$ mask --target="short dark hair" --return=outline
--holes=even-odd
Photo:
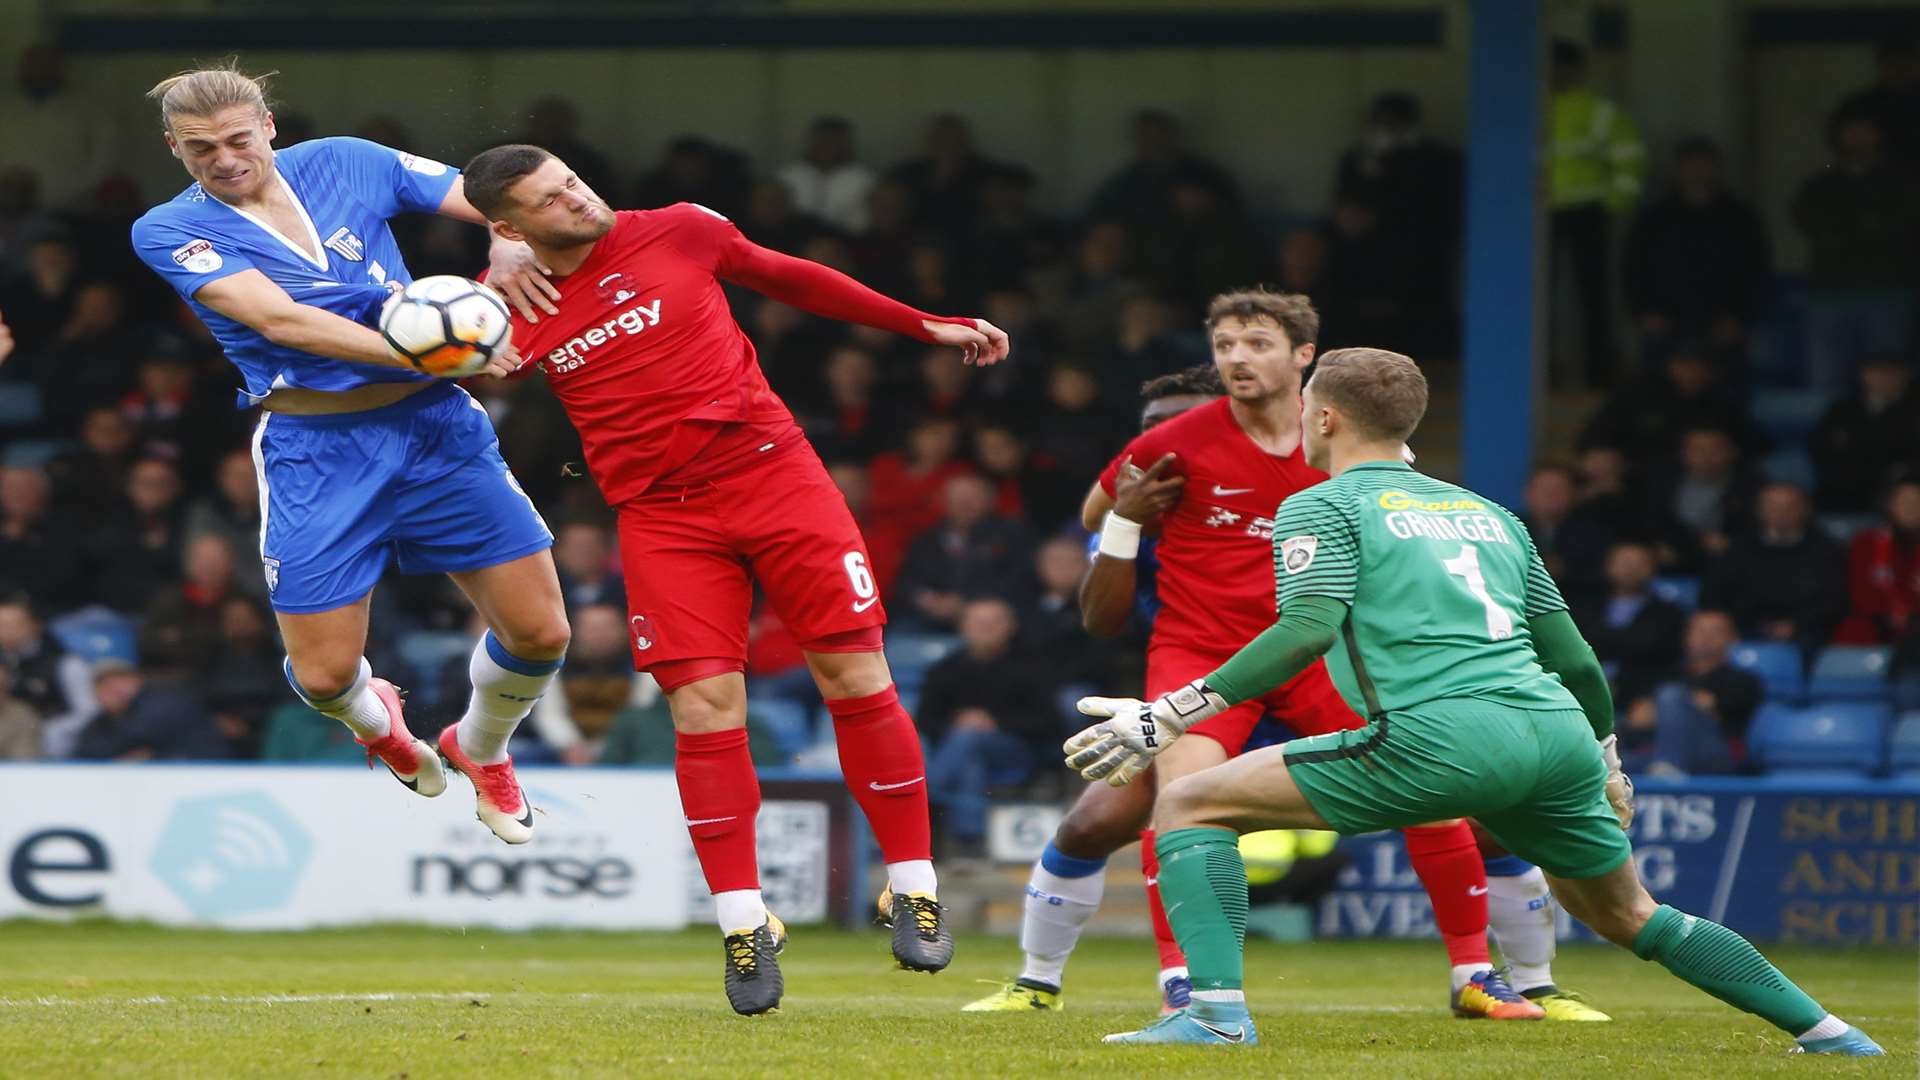
[[[1406,442],[1424,416],[1428,403],[1428,382],[1416,363],[1405,355],[1378,348],[1347,348],[1334,350],[1320,357],[1311,384],[1318,399],[1339,409],[1343,416],[1371,439],[1383,442]]]
[[[1153,377],[1144,381],[1138,390],[1144,404],[1174,396],[1197,395],[1217,397],[1225,394],[1225,387],[1216,366],[1210,363],[1197,365],[1178,371]]]
[[[524,144],[508,144],[483,151],[468,162],[462,173],[465,198],[488,219],[497,218],[500,210],[508,203],[508,191],[517,182],[538,169],[554,155],[540,147]]]
[[[1215,329],[1221,320],[1231,317],[1246,322],[1259,318],[1271,320],[1283,330],[1294,347],[1316,343],[1321,318],[1305,294],[1275,292],[1262,285],[1250,289],[1237,290],[1217,295],[1210,301],[1205,322],[1208,331]]]

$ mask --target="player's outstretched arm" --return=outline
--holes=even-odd
[[[1347,603],[1327,596],[1307,595],[1288,600],[1277,622],[1246,645],[1202,681],[1231,704],[1261,696],[1293,679],[1329,650],[1337,640],[1348,613]]]
[[[751,288],[773,299],[823,317],[886,329],[928,343],[960,348],[964,362],[989,366],[1005,358],[1011,349],[1006,333],[983,319],[944,317],[922,312],[890,298],[829,267],[760,247],[735,232],[729,237],[714,271],[722,279]]]
[[[317,307],[299,303],[257,269],[248,269],[207,283],[195,292],[194,298],[211,309],[252,328],[277,345],[328,358],[412,370],[410,363],[393,352],[378,331]],[[483,373],[502,374],[518,366],[519,356],[510,345],[499,352]]]

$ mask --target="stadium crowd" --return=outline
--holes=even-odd
[[[1463,156],[1423,128],[1417,99],[1392,92],[1375,100],[1322,211],[1280,218],[1246,203],[1230,166],[1193,150],[1173,114],[1146,110],[1131,119],[1133,154],[1070,216],[1040,210],[1032,171],[984,151],[964,118],[932,117],[921,146],[892,164],[844,118],[815,120],[798,161],[760,161],[692,134],[673,140],[653,169],[627,177],[582,137],[568,101],[535,102],[520,138],[552,148],[617,207],[697,201],[728,215],[755,242],[828,264],[927,311],[983,314],[1013,336],[1013,362],[982,371],[888,334],[826,322],[747,293],[734,300],[772,384],[800,418],[863,526],[890,614],[890,656],[929,745],[930,788],[962,843],[978,837],[989,787],[1059,781],[1057,746],[1080,688],[1137,685],[1141,638],[1096,641],[1081,630],[1074,594],[1088,555],[1077,512],[1087,486],[1137,427],[1141,381],[1209,360],[1198,316],[1210,294],[1259,280],[1311,296],[1324,318],[1320,346],[1385,345],[1442,367],[1456,354]],[[1920,390],[1911,385],[1915,287],[1920,281],[1920,65],[1909,42],[1882,49],[1879,81],[1837,105],[1828,132],[1833,162],[1805,180],[1790,210],[1810,254],[1803,286],[1774,278],[1762,216],[1730,186],[1714,143],[1690,138],[1647,168],[1629,124],[1600,146],[1553,150],[1555,184],[1612,175],[1603,196],[1554,205],[1556,254],[1582,282],[1586,383],[1613,389],[1567,456],[1535,471],[1522,509],[1582,625],[1614,675],[1624,741],[1644,767],[1708,773],[1758,768],[1745,735],[1767,700],[1799,701],[1805,672],[1835,654],[1920,675]],[[106,159],[91,178],[32,161],[0,166],[0,307],[12,349],[0,367],[0,757],[112,759],[357,759],[347,731],[300,706],[286,688],[263,576],[253,565],[261,525],[249,440],[254,414],[234,408],[235,380],[202,327],[131,255],[128,223],[169,191],[140,191]],[[520,761],[668,762],[673,743],[658,689],[633,673],[609,515],[579,462],[579,441],[537,378],[470,385],[498,426],[505,456],[550,523],[575,635],[564,676],[513,746]],[[413,690],[408,721],[427,739],[461,710],[471,608],[446,580],[391,578],[375,595],[373,664]],[[792,638],[769,613],[756,619],[749,670],[756,759],[832,766],[818,701]],[[474,273],[484,262],[482,231],[444,219],[395,221],[413,273]],[[9,128],[63,102],[60,56],[30,49],[0,111]],[[1560,51],[1554,109],[1592,109],[1576,52]],[[1593,285],[1590,247],[1614,223],[1624,231],[1620,264]],[[417,149],[400,123],[374,116],[353,134]],[[1782,373],[1754,362],[1766,343],[1799,359]],[[283,144],[313,134],[297,114],[280,114]]]

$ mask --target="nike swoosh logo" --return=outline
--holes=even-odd
[[[908,781],[886,784],[873,781],[869,781],[870,788],[875,791],[887,791],[907,787],[923,781],[925,777],[917,777]]]
[[[1467,890],[1468,896],[1479,896],[1486,895],[1489,891],[1487,886],[1472,886]]]
[[[1189,1014],[1189,1019],[1199,1026],[1229,1043],[1242,1043],[1245,1038],[1245,1032],[1243,1028],[1236,1028],[1229,1030],[1218,1027]]]
[[[690,827],[701,825],[720,823],[737,820],[737,815],[706,819],[686,819],[685,824]]]
[[[1213,496],[1225,496],[1249,493],[1255,490],[1254,488],[1246,488],[1226,489],[1217,484],[1212,489]]]
[[[852,609],[855,613],[861,613],[867,610],[879,601],[877,596],[863,601],[856,601],[851,605]]]

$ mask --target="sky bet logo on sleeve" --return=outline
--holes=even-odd
[[[269,911],[287,904],[311,858],[313,845],[308,833],[266,792],[255,791],[180,801],[175,807],[156,845],[150,868],[197,918],[208,919]]]

